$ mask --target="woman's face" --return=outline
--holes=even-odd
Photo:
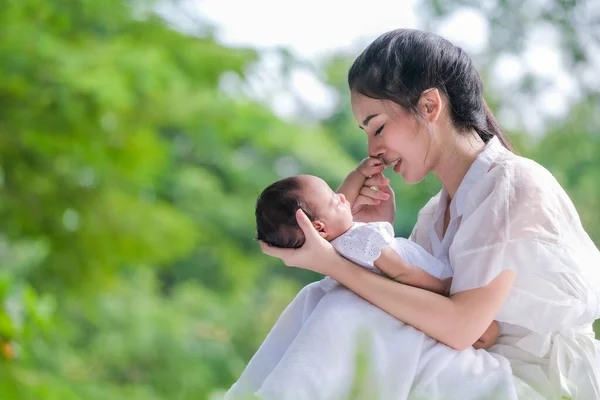
[[[425,121],[419,123],[416,117],[410,114],[397,104],[386,100],[373,99],[353,92],[351,98],[352,111],[359,125],[366,132],[368,139],[368,151],[370,156],[383,158],[387,164],[395,164],[393,169],[395,173],[400,173],[406,183],[418,183],[432,170],[435,157],[434,149],[431,143],[432,138],[427,128]]]

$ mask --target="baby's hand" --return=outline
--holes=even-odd
[[[376,174],[384,171],[386,167],[384,163],[381,159],[372,157],[368,157],[361,161],[357,168],[356,168],[358,172],[362,174],[366,179]]]

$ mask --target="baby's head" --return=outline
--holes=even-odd
[[[351,228],[353,221],[350,204],[342,194],[337,194],[321,179],[315,176],[307,175],[300,175],[275,182],[266,188],[259,197],[256,206],[257,239],[276,247],[291,248],[301,247],[305,241],[305,237],[296,220],[295,213],[301,207],[321,236],[330,241],[336,238]]]

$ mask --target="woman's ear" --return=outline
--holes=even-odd
[[[321,221],[313,221],[312,223],[315,228],[321,237],[322,236],[324,239],[327,235],[327,228],[325,224]]]
[[[419,100],[419,109],[422,115],[427,121],[431,123],[435,123],[439,117],[442,110],[442,96],[437,88],[431,88],[423,91]]]

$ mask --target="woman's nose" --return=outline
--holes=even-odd
[[[373,145],[372,142],[369,142],[368,147],[368,152],[370,157],[373,157],[378,158],[383,157],[384,153],[385,153],[381,147]]]

